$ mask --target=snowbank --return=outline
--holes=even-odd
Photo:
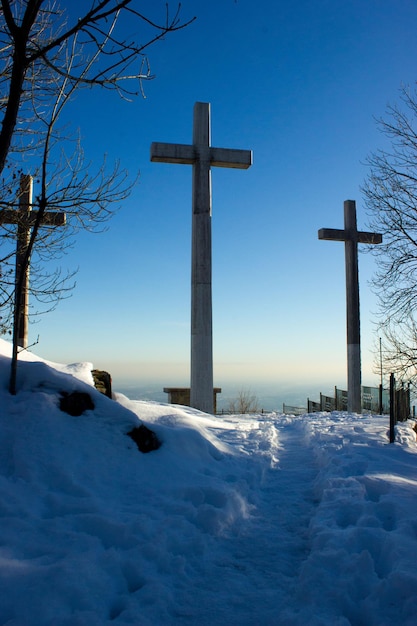
[[[0,342],[0,623],[10,626],[91,626],[107,624],[174,625],[333,625],[415,625],[417,621],[415,553],[417,548],[417,448],[413,421],[397,426],[397,443],[389,445],[387,417],[324,413],[292,417],[277,414],[215,418],[185,407],[133,401],[118,394],[113,402],[92,388],[91,364],[53,365],[25,352],[19,365],[18,393],[14,398],[7,393],[10,345]],[[60,391],[90,390],[96,408],[77,418],[59,411]],[[155,431],[163,446],[148,454],[141,454],[126,433],[141,421]]]

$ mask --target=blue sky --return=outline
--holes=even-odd
[[[411,0],[318,0],[314,1],[182,0],[182,18],[198,17],[191,26],[148,49],[154,80],[145,85],[146,97],[127,103],[106,92],[83,92],[68,111],[75,130],[79,126],[87,159],[99,163],[104,153],[134,174],[140,170],[139,183],[109,224],[108,232],[99,235],[81,234],[73,250],[63,258],[62,267],[79,268],[75,293],[30,329],[32,341],[39,337],[35,351],[46,359],[62,362],[86,360],[111,372],[116,384],[129,380],[158,382],[162,386],[188,384],[190,339],[191,167],[149,162],[150,145],[153,141],[191,143],[193,106],[196,101],[211,102],[213,146],[253,150],[253,166],[247,171],[213,168],[213,300],[215,384],[222,387],[231,381],[254,387],[261,381],[279,385],[290,382],[346,385],[346,347],[344,245],[317,239],[319,227],[343,228],[343,200],[356,199],[359,229],[367,228],[360,189],[366,175],[365,156],[385,144],[375,122],[398,97],[401,84],[413,84],[417,76],[417,4]],[[371,255],[360,254],[362,383],[377,385],[380,379],[373,371],[375,300],[367,285],[376,266]],[[165,1],[154,0],[143,3],[142,12],[164,17]]]

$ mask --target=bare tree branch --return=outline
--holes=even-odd
[[[18,320],[24,289],[24,270],[31,266],[30,291],[40,305],[40,310],[50,310],[62,298],[68,296],[73,286],[74,272],[64,272],[50,263],[63,255],[79,229],[99,232],[136,183],[117,163],[109,167],[106,157],[98,170],[85,161],[83,150],[78,138],[66,133],[59,125],[62,112],[81,88],[95,86],[113,90],[125,99],[143,92],[142,81],[152,78],[149,62],[144,50],[168,34],[181,30],[194,20],[180,21],[180,3],[171,15],[167,5],[164,19],[160,22],[138,11],[139,0],[90,0],[83,14],[75,19],[54,0],[0,0],[0,265],[0,328],[4,333],[13,318],[13,362],[9,391],[16,393],[17,342]],[[37,179],[30,222],[20,211],[20,176],[29,172]],[[12,267],[17,229],[20,225],[29,236],[16,281]],[[62,228],[49,228],[45,220],[50,210],[66,214],[66,226]],[[123,20],[137,34],[132,41],[123,36]],[[145,42],[135,39],[144,28]]]
[[[417,92],[403,87],[399,104],[388,108],[388,118],[377,121],[381,132],[389,141],[389,147],[371,154],[368,159],[369,173],[362,189],[364,195],[371,228],[383,234],[383,243],[373,249],[377,263],[377,272],[371,284],[379,300],[379,331],[383,340],[385,369],[387,373],[394,372],[405,380],[417,381],[417,334],[416,330],[417,294]]]
[[[2,92],[1,100],[3,111],[2,127],[0,133],[0,175],[4,168],[16,128],[18,115],[28,89],[27,82],[37,82],[38,90],[51,76],[64,75],[71,81],[77,84],[77,88],[95,85],[115,90],[128,97],[142,92],[142,81],[152,78],[150,71],[142,72],[145,49],[168,34],[181,30],[192,22],[194,18],[185,22],[180,21],[180,3],[171,18],[167,7],[164,24],[160,24],[134,9],[135,0],[103,0],[97,3],[91,2],[90,8],[72,24],[68,25],[69,18],[57,3],[40,0],[1,0],[0,27],[0,38],[6,51],[12,50],[11,60],[4,61],[0,77]],[[116,35],[117,25],[126,14],[135,21],[134,30],[139,33],[144,24],[153,31],[145,43],[130,41]],[[72,48],[68,44],[75,38],[78,53],[83,55],[78,65],[73,65],[70,70],[62,51]],[[48,69],[46,81],[42,79],[45,67]],[[130,88],[130,84],[138,84],[139,88]],[[131,70],[135,63],[138,69]],[[146,59],[145,66],[149,67]]]

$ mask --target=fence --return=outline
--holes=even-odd
[[[283,413],[285,414],[296,415],[302,415],[306,413],[307,412],[305,408],[303,407],[297,407],[289,405],[288,405],[284,403],[283,406]]]
[[[368,411],[373,413],[388,414],[390,409],[390,399],[389,390],[383,389],[381,385],[377,388],[369,387],[362,387],[362,407],[363,411]]]
[[[304,413],[310,413],[322,411],[328,412],[335,411],[347,411],[347,391],[339,389],[335,387],[333,396],[331,396],[320,393],[320,401],[314,401],[307,398],[307,407],[295,407],[283,403],[283,414],[300,415]],[[374,387],[362,386],[361,390],[362,404],[362,411],[377,414],[389,414],[391,405],[390,398],[390,391],[382,388],[382,386],[375,388]],[[396,411],[402,416],[407,416],[400,419],[407,419],[410,415],[410,392],[408,387],[406,391],[403,384],[401,388],[397,390]]]
[[[395,426],[398,421],[404,421],[408,419],[411,413],[410,400],[410,383],[406,388],[403,382],[399,388],[397,386],[394,374],[390,374],[390,379],[390,441],[391,443],[395,441]]]
[[[397,387],[394,379],[392,390],[390,381],[390,390],[383,389],[381,385],[375,388],[373,387],[361,386],[361,392],[362,412],[369,412],[375,414],[391,414],[391,407],[393,411],[393,420],[398,421],[403,421],[411,417],[410,386],[405,387],[404,383]],[[342,390],[335,387],[333,396],[326,395],[321,393],[319,401],[314,401],[307,398],[307,407],[302,407],[285,404],[283,404],[283,414],[299,416],[307,413],[341,411],[347,411],[347,400],[348,394],[346,390]],[[229,409],[222,409],[217,415],[229,415],[236,412]],[[250,411],[250,414],[269,413],[269,411],[262,409],[255,412]]]

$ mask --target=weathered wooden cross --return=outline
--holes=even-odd
[[[211,147],[210,112],[210,104],[197,102],[194,107],[193,138],[192,145],[160,143],[151,143],[151,161],[192,165],[193,174],[192,193],[192,273],[191,316],[191,380],[190,403],[192,407],[213,414],[213,361],[212,338],[212,265],[211,220],[212,207],[211,194],[211,166],[244,169],[250,168],[252,161],[252,152],[248,150],[239,150]]]
[[[323,228],[318,231],[318,238],[322,240],[345,241],[346,300],[347,324],[347,369],[348,391],[348,411],[357,413],[361,413],[361,365],[360,342],[360,317],[359,294],[358,261],[358,243],[373,244],[378,244],[382,242],[382,235],[377,233],[357,231],[356,205],[355,201],[347,200],[344,204],[344,230]]]
[[[0,224],[17,224],[16,261],[15,268],[15,308],[17,301],[17,288],[23,271],[22,291],[18,317],[18,346],[25,348],[28,346],[28,314],[29,274],[29,265],[25,268],[24,263],[30,239],[31,231],[37,219],[38,211],[32,211],[32,197],[33,181],[32,176],[22,174],[20,180],[19,203],[19,209],[10,209],[0,210]],[[65,213],[57,212],[46,212],[42,219],[42,226],[60,226],[65,225],[66,219]]]

